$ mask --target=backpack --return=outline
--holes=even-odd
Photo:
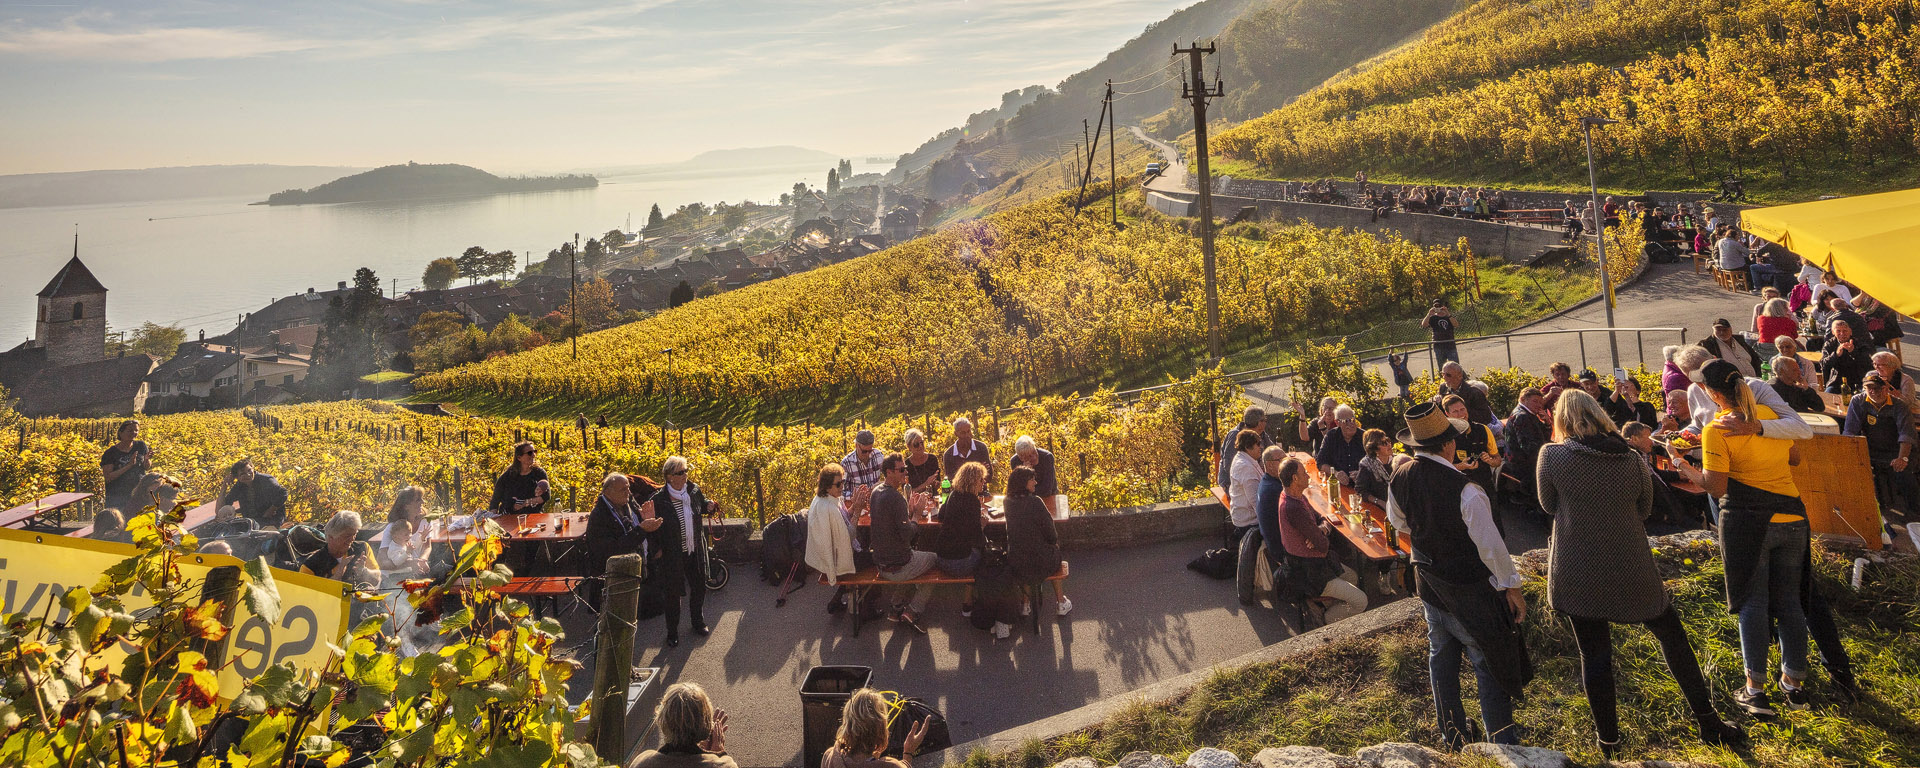
[[[1208,550],[1187,564],[1188,568],[1214,579],[1219,580],[1233,579],[1236,575],[1236,553],[1225,548],[1216,548]]]
[[[768,584],[778,586],[793,572],[795,564],[801,562],[805,552],[807,532],[807,520],[804,511],[781,516],[768,523],[764,529],[761,553],[761,576]]]
[[[1016,624],[1020,616],[1020,604],[1025,598],[1024,591],[1016,581],[1006,556],[993,550],[984,551],[981,561],[974,571],[974,608],[969,620],[972,625],[981,630],[990,630],[996,622]]]

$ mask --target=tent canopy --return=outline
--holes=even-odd
[[[1814,264],[1824,267],[1902,314],[1920,318],[1920,189],[1909,190],[1780,206],[1744,211],[1740,216],[1743,228],[1762,238],[1780,244]]]

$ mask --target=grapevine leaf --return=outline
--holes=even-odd
[[[252,613],[270,624],[277,623],[280,619],[281,610],[280,605],[281,599],[269,565],[264,556],[248,562],[244,566],[246,581],[244,596],[247,606]]]

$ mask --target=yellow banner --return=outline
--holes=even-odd
[[[243,600],[237,600],[231,631],[225,640],[227,662],[219,675],[221,697],[230,698],[241,692],[245,680],[255,677],[272,664],[290,660],[303,669],[321,669],[329,659],[328,643],[338,644],[349,629],[349,591],[344,583],[306,574],[274,569],[272,573],[280,596],[281,617],[272,624],[251,612]],[[60,622],[66,618],[59,601],[69,588],[91,588],[107,568],[138,553],[132,545],[0,528],[0,613],[44,614]],[[213,567],[241,566],[243,562],[226,555],[198,554],[180,559],[182,575],[190,581],[202,581]],[[138,584],[124,601],[130,612],[150,605]],[[129,650],[124,643],[105,652],[113,664]]]

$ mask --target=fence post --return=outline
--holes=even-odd
[[[1582,368],[1584,370],[1590,368],[1587,360],[1587,356],[1584,338],[1584,331],[1577,331],[1576,335],[1579,340],[1579,345],[1581,354]]]
[[[1508,368],[1514,367],[1511,346],[1511,335],[1503,335],[1502,338],[1505,344]]]
[[[628,688],[632,665],[634,628],[637,619],[642,561],[639,554],[620,554],[607,559],[603,586],[603,611],[598,625],[597,642],[600,658],[595,670],[590,730],[595,753],[623,758],[629,746],[626,731]]]
[[[461,467],[456,466],[453,471],[455,490],[454,489],[455,509],[457,514],[465,513],[463,494],[462,471]]]

